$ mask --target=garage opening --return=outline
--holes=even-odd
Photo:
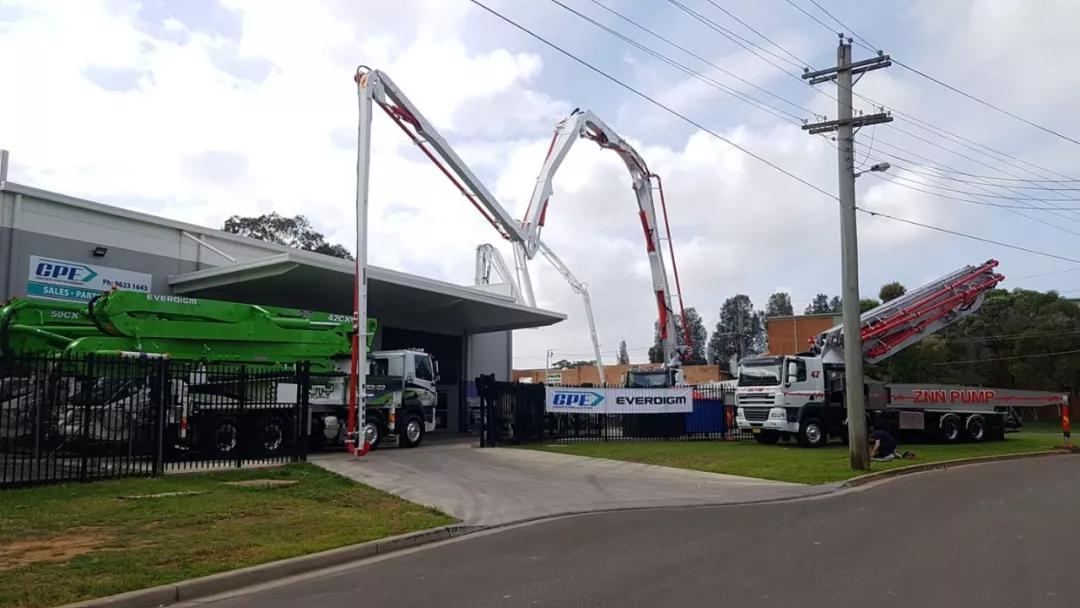
[[[458,336],[390,327],[381,327],[377,335],[376,348],[380,350],[392,350],[410,348],[419,348],[432,355],[439,364],[439,381],[437,385],[438,400],[436,407],[436,432],[468,432],[467,413],[464,408],[465,376],[463,337]]]

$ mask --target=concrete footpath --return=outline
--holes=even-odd
[[[503,448],[474,448],[466,441],[427,442],[420,448],[375,450],[360,460],[342,453],[314,455],[308,459],[315,465],[420,504],[436,507],[468,525],[492,526],[556,515],[651,507],[713,505],[791,499],[824,494],[834,491],[840,484],[812,486],[523,449]]]

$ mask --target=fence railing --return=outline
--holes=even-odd
[[[551,442],[663,440],[729,440],[750,438],[749,434],[739,432],[734,423],[735,413],[734,389],[721,386],[699,386],[693,388],[693,408],[691,412],[669,413],[556,413],[545,411],[545,385],[481,380],[476,387],[481,399],[481,446],[486,447],[526,443]]]
[[[0,488],[134,476],[158,475],[173,470],[247,465],[304,459],[307,451],[308,371],[306,364],[290,370],[273,370],[241,365],[204,365],[158,359],[103,357],[70,358],[24,357],[0,359]]]

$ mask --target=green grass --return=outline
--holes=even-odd
[[[527,447],[546,451],[690,469],[703,471],[809,484],[819,484],[844,480],[858,475],[849,468],[848,447],[837,443],[817,449],[807,449],[784,443],[772,446],[760,445],[753,441],[643,441],[621,442],[600,442],[532,445]],[[1061,444],[1061,437],[1048,433],[1025,433],[1008,434],[1007,440],[975,444],[935,445],[931,444],[904,445],[900,448],[916,452],[917,459],[872,464],[872,472],[916,464],[979,456],[1045,451]]]
[[[451,523],[453,519],[433,509],[423,507],[306,464],[293,464],[279,469],[237,471],[0,491],[0,606],[36,607],[62,604],[171,582]],[[227,486],[221,482],[257,478],[296,480],[299,484],[272,488],[247,488]],[[198,495],[132,500],[119,497],[168,492],[204,492]],[[56,553],[74,549],[81,554],[64,557]]]

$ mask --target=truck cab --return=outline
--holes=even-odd
[[[685,385],[683,369],[676,367],[665,367],[663,368],[644,368],[627,370],[623,384],[625,388],[665,388]]]
[[[795,438],[803,445],[814,446],[827,442],[829,430],[843,424],[843,407],[833,407],[826,387],[831,378],[842,375],[842,366],[825,365],[820,357],[795,355],[791,356],[768,356],[747,358],[740,362],[736,392],[736,424],[740,430],[750,431],[759,443],[772,444],[782,439]]]
[[[431,355],[420,350],[408,349],[373,352],[369,358],[366,382],[367,395],[364,430],[369,444],[373,447],[378,447],[386,437],[394,437],[401,447],[414,447],[420,444],[425,434],[434,430],[436,426],[436,414],[438,366]]]

